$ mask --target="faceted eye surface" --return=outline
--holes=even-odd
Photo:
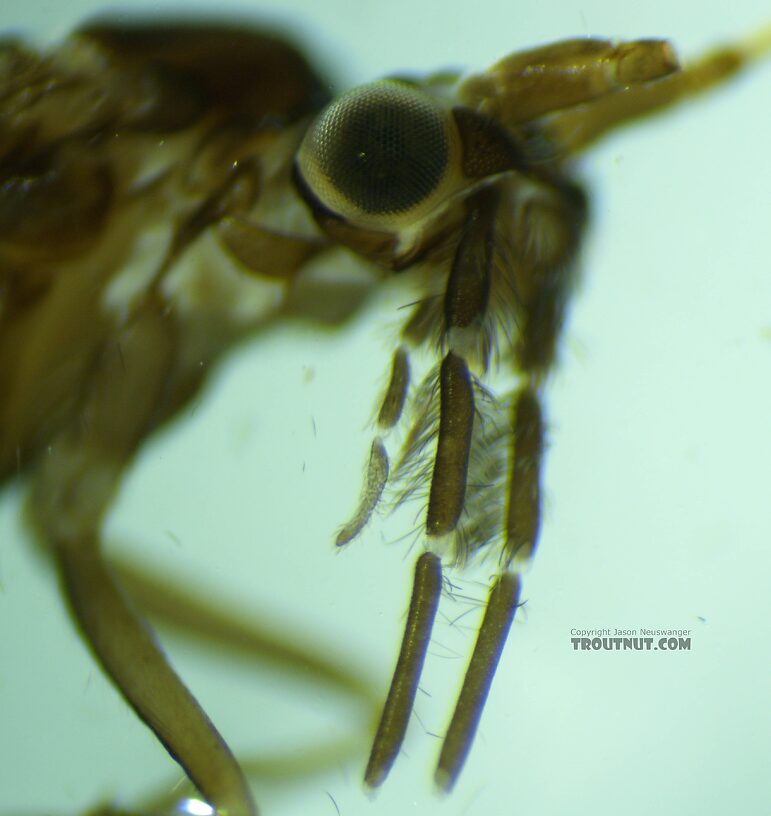
[[[386,216],[404,213],[423,203],[440,185],[447,172],[450,155],[450,139],[445,111],[424,94],[406,85],[385,81],[363,86],[345,94],[325,110],[306,135],[300,154],[300,169],[306,181],[324,204],[343,215]]]

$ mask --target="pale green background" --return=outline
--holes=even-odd
[[[362,756],[295,789],[269,785],[256,794],[266,816],[334,816],[333,795],[342,815],[577,816],[760,813],[769,800],[769,621],[771,415],[771,118],[768,113],[771,72],[768,64],[710,98],[606,142],[581,165],[594,191],[594,224],[584,252],[584,285],[576,299],[559,369],[549,390],[550,447],[546,475],[546,515],[540,550],[525,583],[526,609],[515,624],[472,755],[454,795],[445,801],[433,793],[431,777],[438,744],[415,719],[392,776],[374,800],[361,789]],[[353,507],[371,434],[366,427],[387,363],[394,313],[376,308],[343,335],[320,338],[288,327],[247,347],[217,378],[193,417],[146,449],[109,524],[110,541],[135,543],[155,563],[279,620],[292,620],[355,658],[384,685],[394,659],[412,567],[406,544],[385,545],[413,525],[411,511],[386,527],[376,525],[342,555],[333,553],[331,536]],[[75,814],[111,795],[129,801],[178,776],[175,767],[96,670],[65,619],[53,577],[35,563],[17,522],[18,492],[14,488],[0,502],[0,814]],[[724,2],[404,2],[359,3],[294,1],[255,17],[279,21],[314,49],[341,84],[354,84],[391,71],[456,65],[480,68],[512,50],[568,35],[669,36],[686,55],[751,31],[771,17],[768,5],[754,0]],[[328,702],[314,691],[243,671],[183,648],[170,648],[183,674],[237,750],[268,752],[328,733]],[[473,636],[448,624],[468,606],[446,603],[417,709],[425,729],[441,733]],[[574,654],[569,644],[570,628],[658,626],[693,629],[691,653]],[[57,38],[102,3],[4,2],[0,25]],[[483,586],[467,581],[465,593],[482,598]],[[352,725],[340,708],[341,730]]]

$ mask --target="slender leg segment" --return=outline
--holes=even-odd
[[[312,644],[306,633],[290,632],[283,624],[279,629],[272,620],[264,623],[252,616],[245,616],[242,611],[227,606],[219,594],[214,594],[211,599],[202,597],[201,593],[167,577],[157,575],[129,559],[113,555],[110,560],[111,571],[138,609],[163,628],[203,645],[215,646],[220,653],[231,653],[262,667],[270,665],[289,674],[302,670],[303,676],[314,683],[323,686],[365,706],[368,717],[376,702],[372,685],[363,673],[353,665],[344,664],[340,655],[330,654],[323,644]]]
[[[416,565],[412,596],[400,653],[365,773],[365,784],[372,788],[379,786],[385,779],[401,747],[414,703],[441,591],[441,563],[439,558],[431,553],[423,553]]]
[[[76,427],[64,431],[54,439],[34,484],[29,507],[31,521],[53,551],[73,616],[94,654],[125,699],[153,732],[213,807],[226,816],[255,816],[256,808],[238,763],[211,721],[168,662],[152,632],[120,586],[101,553],[100,529],[122,472],[151,421],[171,376],[174,323],[163,314],[163,304],[151,302],[121,333],[107,342],[95,361]]]
[[[245,779],[229,748],[196,700],[169,664],[149,628],[134,611],[116,583],[99,550],[98,543],[79,541],[72,546],[59,546],[57,553],[62,579],[76,619],[94,653],[130,705],[153,731],[174,759],[178,761],[206,799],[217,805],[218,811],[231,816],[251,816],[256,813]]]
[[[517,607],[520,591],[520,580],[518,575],[505,573],[496,580],[490,593],[484,617],[451,722],[445,736],[435,777],[438,786],[447,792],[451,789],[461,771],[471,747],[501,654]]]

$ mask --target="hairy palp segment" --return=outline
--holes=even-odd
[[[372,788],[379,786],[385,779],[401,747],[411,714],[441,592],[441,560],[433,553],[424,553],[417,561],[414,578],[411,601],[400,652],[365,774],[365,783]]]
[[[544,429],[540,404],[536,395],[530,387],[526,387],[518,393],[513,407],[512,426],[513,432],[512,443],[513,447],[509,480],[509,492],[505,523],[504,559],[507,564],[516,556],[522,560],[532,556],[538,536],[541,516],[541,495],[540,474],[544,437]]]
[[[444,359],[440,371],[440,420],[436,454],[430,492],[426,525],[428,535],[437,537],[450,533],[455,529],[463,509],[474,418],[474,402],[472,382],[465,359],[450,351]]]
[[[438,786],[447,792],[452,788],[462,768],[472,744],[500,657],[517,607],[520,591],[520,580],[518,574],[504,573],[495,582],[490,593],[484,617],[451,722],[447,730],[441,751],[435,778]]]
[[[403,411],[409,385],[410,375],[409,357],[405,348],[401,346],[395,353],[393,358],[391,375],[388,387],[379,412],[377,421],[380,428],[387,430],[395,426],[401,417]]]
[[[389,476],[389,460],[382,440],[378,436],[372,443],[363,492],[358,508],[349,522],[345,524],[338,534],[335,543],[338,547],[343,546],[355,538],[368,522],[381,496]]]

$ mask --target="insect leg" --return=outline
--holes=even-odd
[[[167,661],[149,627],[136,612],[100,551],[100,527],[128,461],[154,419],[169,384],[174,349],[172,325],[161,304],[151,304],[116,336],[110,337],[95,361],[82,396],[78,422],[54,438],[36,479],[29,507],[31,519],[53,551],[74,619],[95,655],[120,692],[181,766],[208,801],[231,816],[253,816],[256,811],[241,770],[221,736]]]
[[[272,665],[288,673],[302,672],[309,681],[326,687],[362,704],[369,714],[374,704],[374,693],[370,682],[353,665],[348,665],[337,655],[331,655],[317,644],[311,644],[301,632],[288,632],[283,625],[278,629],[273,621],[268,626],[218,602],[213,603],[203,599],[200,592],[187,588],[164,575],[157,575],[126,557],[111,556],[111,567],[131,599],[153,622],[198,642],[211,644],[221,652],[229,652],[264,665]]]

